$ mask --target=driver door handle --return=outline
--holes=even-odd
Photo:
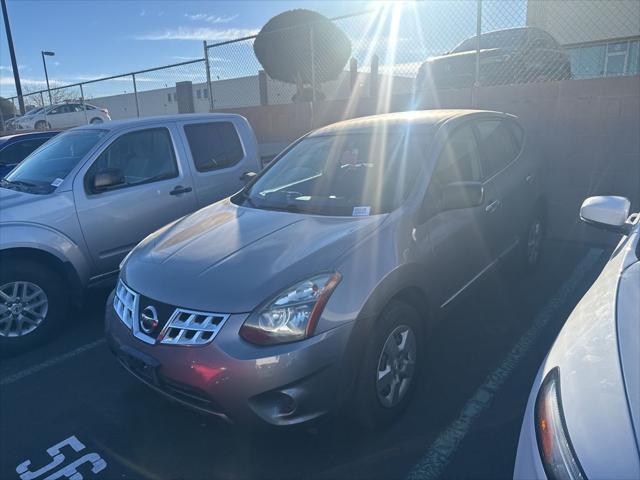
[[[498,209],[501,204],[500,200],[494,200],[485,207],[485,212],[489,214],[494,213]]]
[[[193,188],[189,187],[184,187],[180,185],[179,185],[174,188],[174,189],[170,191],[170,195],[179,195],[185,193],[191,192]]]

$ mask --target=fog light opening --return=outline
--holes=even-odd
[[[278,392],[275,399],[274,404],[275,410],[276,408],[277,415],[282,417],[291,415],[295,413],[297,407],[295,398],[287,394],[282,392]]]

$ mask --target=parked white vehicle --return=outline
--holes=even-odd
[[[514,479],[640,479],[640,213],[629,216],[630,202],[624,197],[591,197],[583,203],[580,214],[583,221],[624,235],[601,274],[570,315],[538,373],[528,403],[520,435],[514,474]]]
[[[52,105],[36,113],[25,115],[16,120],[16,127],[20,130],[36,130],[69,128],[87,124],[99,124],[111,120],[108,110],[90,104],[72,103],[64,103],[66,104]]]

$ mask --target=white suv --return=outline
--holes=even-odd
[[[39,130],[50,129],[69,128],[89,123],[96,124],[111,120],[108,110],[100,108],[90,104],[71,103],[48,106],[43,111],[30,115],[26,115],[18,119],[16,123],[17,129],[26,130]]]

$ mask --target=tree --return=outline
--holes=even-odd
[[[0,131],[4,130],[5,121],[9,120],[15,116],[16,110],[13,102],[3,97],[0,97]]]
[[[314,92],[305,88],[305,84],[317,87],[320,83],[336,79],[343,70],[351,54],[351,41],[331,20],[316,12],[303,9],[296,9],[279,14],[268,21],[257,35],[253,46],[255,55],[269,77],[286,83],[295,84],[298,90],[292,101],[309,101]],[[323,97],[322,93],[316,90],[316,98]]]
[[[27,86],[23,87],[23,94],[25,106],[38,107],[46,106],[50,105],[49,100],[49,94],[46,90],[42,91],[42,95],[40,95],[40,90]],[[63,88],[51,89],[51,104],[58,104],[73,101],[79,101],[80,97],[73,94],[79,92],[78,86],[71,89]]]

